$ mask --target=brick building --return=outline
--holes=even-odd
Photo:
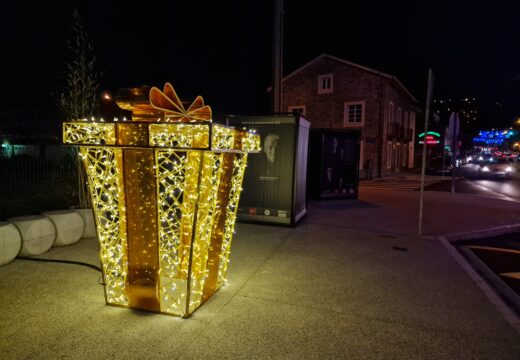
[[[377,71],[327,54],[322,54],[285,77],[282,81],[282,109],[289,111],[301,111],[311,122],[311,127],[318,128],[353,129],[361,130],[360,155],[360,177],[370,174],[377,176],[387,173],[395,173],[414,166],[414,144],[416,115],[419,110],[417,100],[395,76]]]

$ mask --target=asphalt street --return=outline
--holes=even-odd
[[[455,192],[465,194],[470,194],[496,198],[498,199],[511,201],[520,202],[520,177],[514,176],[508,179],[497,179],[488,178],[484,179],[478,178],[476,169],[479,165],[469,164],[462,168],[461,176],[457,177],[455,184]],[[452,180],[450,175],[443,176],[439,176],[439,182],[426,186],[424,190],[433,191],[451,191]]]

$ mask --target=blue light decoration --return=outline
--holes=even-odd
[[[517,135],[519,133],[515,130],[510,129],[501,131],[497,130],[483,131],[478,132],[478,136],[473,138],[473,142],[476,143],[491,145],[501,145],[507,140]]]

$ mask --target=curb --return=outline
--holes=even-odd
[[[457,263],[467,272],[469,276],[482,291],[491,303],[495,306],[498,311],[520,336],[520,315],[508,306],[487,281],[478,272],[484,273],[487,278],[498,280],[499,285],[498,288],[513,297],[512,303],[517,305],[520,300],[517,294],[511,290],[490,270],[479,261],[476,268],[458,252],[453,243],[460,240],[475,239],[479,239],[507,234],[511,233],[520,232],[520,224],[511,225],[492,228],[480,231],[475,231],[438,236],[437,238]],[[478,266],[479,263],[483,266]]]
[[[491,228],[480,230],[465,232],[449,234],[440,236],[451,243],[461,240],[474,239],[480,239],[489,237],[493,237],[511,233],[520,232],[520,223],[518,224],[508,225]]]

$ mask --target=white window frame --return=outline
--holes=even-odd
[[[292,106],[288,106],[288,112],[291,113],[295,110],[298,109],[302,109],[301,115],[302,114],[304,117],[306,114],[306,105],[296,105]]]
[[[326,74],[324,75],[320,75],[318,76],[317,89],[317,93],[320,94],[326,94],[333,93],[333,91],[334,79],[333,74]],[[330,78],[330,87],[328,88],[323,88],[323,80],[327,78]]]
[[[344,127],[364,127],[365,125],[365,102],[364,100],[362,101],[353,101],[345,102],[344,105],[344,116],[343,121]],[[362,109],[361,114],[361,122],[356,122],[352,123],[348,121],[349,107],[355,105],[361,105]]]

